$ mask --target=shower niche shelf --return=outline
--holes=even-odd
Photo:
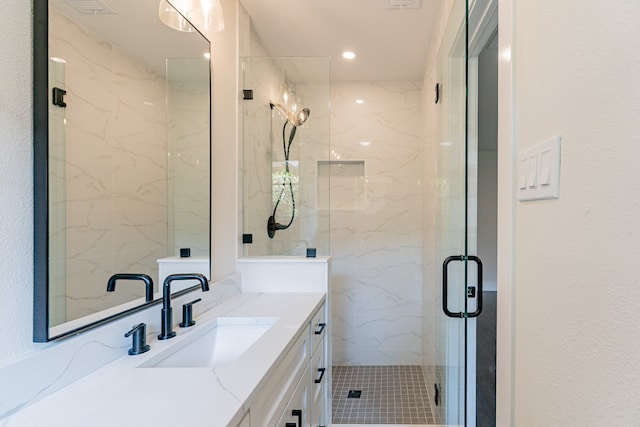
[[[318,209],[327,211],[331,208],[334,211],[355,211],[365,209],[366,180],[364,160],[320,160],[317,162],[318,190]],[[324,191],[330,191],[330,199],[323,194]]]

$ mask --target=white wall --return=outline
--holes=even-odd
[[[516,203],[516,216],[514,311],[515,315],[514,375],[515,379],[514,424],[520,426],[576,425],[585,426],[627,426],[640,424],[640,342],[636,320],[640,289],[637,267],[639,257],[640,201],[639,143],[640,125],[640,3],[635,0],[622,0],[612,3],[595,0],[582,1],[579,8],[571,2],[514,0],[514,35],[515,145],[521,150],[555,135],[562,135],[560,200]]]
[[[0,233],[3,243],[0,247],[0,273],[2,277],[0,284],[0,323],[3,327],[2,342],[0,349],[0,363],[11,357],[30,350],[35,347],[32,343],[33,256],[32,149],[32,71],[32,31],[31,2],[11,2],[5,6],[5,15],[11,17],[0,29],[0,55],[11,60],[3,61],[0,76],[0,85],[3,93],[0,99],[0,142],[3,154],[0,158],[0,198],[3,202],[3,207],[0,211]]]
[[[211,42],[212,78],[212,212],[211,235],[212,279],[217,280],[234,273],[239,238],[237,231],[237,198],[238,192],[237,163],[237,125],[239,93],[237,89],[238,69],[238,26],[239,16],[237,0],[220,0],[224,13],[225,27],[223,31],[215,33],[205,33]]]

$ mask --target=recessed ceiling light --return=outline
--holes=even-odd
[[[371,141],[361,141],[358,143],[362,146],[369,146],[371,145]]]
[[[354,52],[350,51],[344,51],[342,54],[342,56],[344,59],[351,60],[355,59],[356,55]]]
[[[364,102],[364,100],[362,99],[356,99],[355,102],[357,104],[363,104]]]
[[[208,52],[206,53],[204,53],[203,56],[205,59],[209,59],[211,58],[211,54]]]

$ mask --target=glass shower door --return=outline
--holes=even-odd
[[[475,141],[470,140],[468,133],[468,0],[455,0],[438,56],[437,116],[438,126],[437,171],[437,238],[436,251],[439,268],[436,302],[439,308],[436,318],[436,393],[437,405],[436,410],[438,421],[445,425],[475,426],[475,317],[480,313],[482,304],[481,271],[481,262],[476,256],[476,152]]]

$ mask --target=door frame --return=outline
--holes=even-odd
[[[498,41],[498,198],[497,214],[498,218],[497,237],[497,303],[496,420],[497,426],[509,426],[514,424],[514,375],[513,348],[515,337],[515,316],[513,304],[513,297],[515,290],[515,231],[516,199],[514,195],[516,144],[514,128],[515,124],[515,101],[513,54],[515,37],[514,32],[514,0],[475,0],[470,11],[470,37],[469,56],[475,55],[479,45],[484,46],[486,39],[482,42],[483,37],[499,26]]]
[[[516,154],[514,97],[515,99],[513,58],[514,38],[514,0],[500,0],[498,15],[499,32],[498,37],[498,203],[497,212],[498,218],[497,241],[497,322],[496,423],[499,427],[513,425],[513,393],[514,389],[513,350],[515,328],[514,319],[513,295],[515,291],[515,226],[516,200],[514,195],[515,173],[514,167]]]

